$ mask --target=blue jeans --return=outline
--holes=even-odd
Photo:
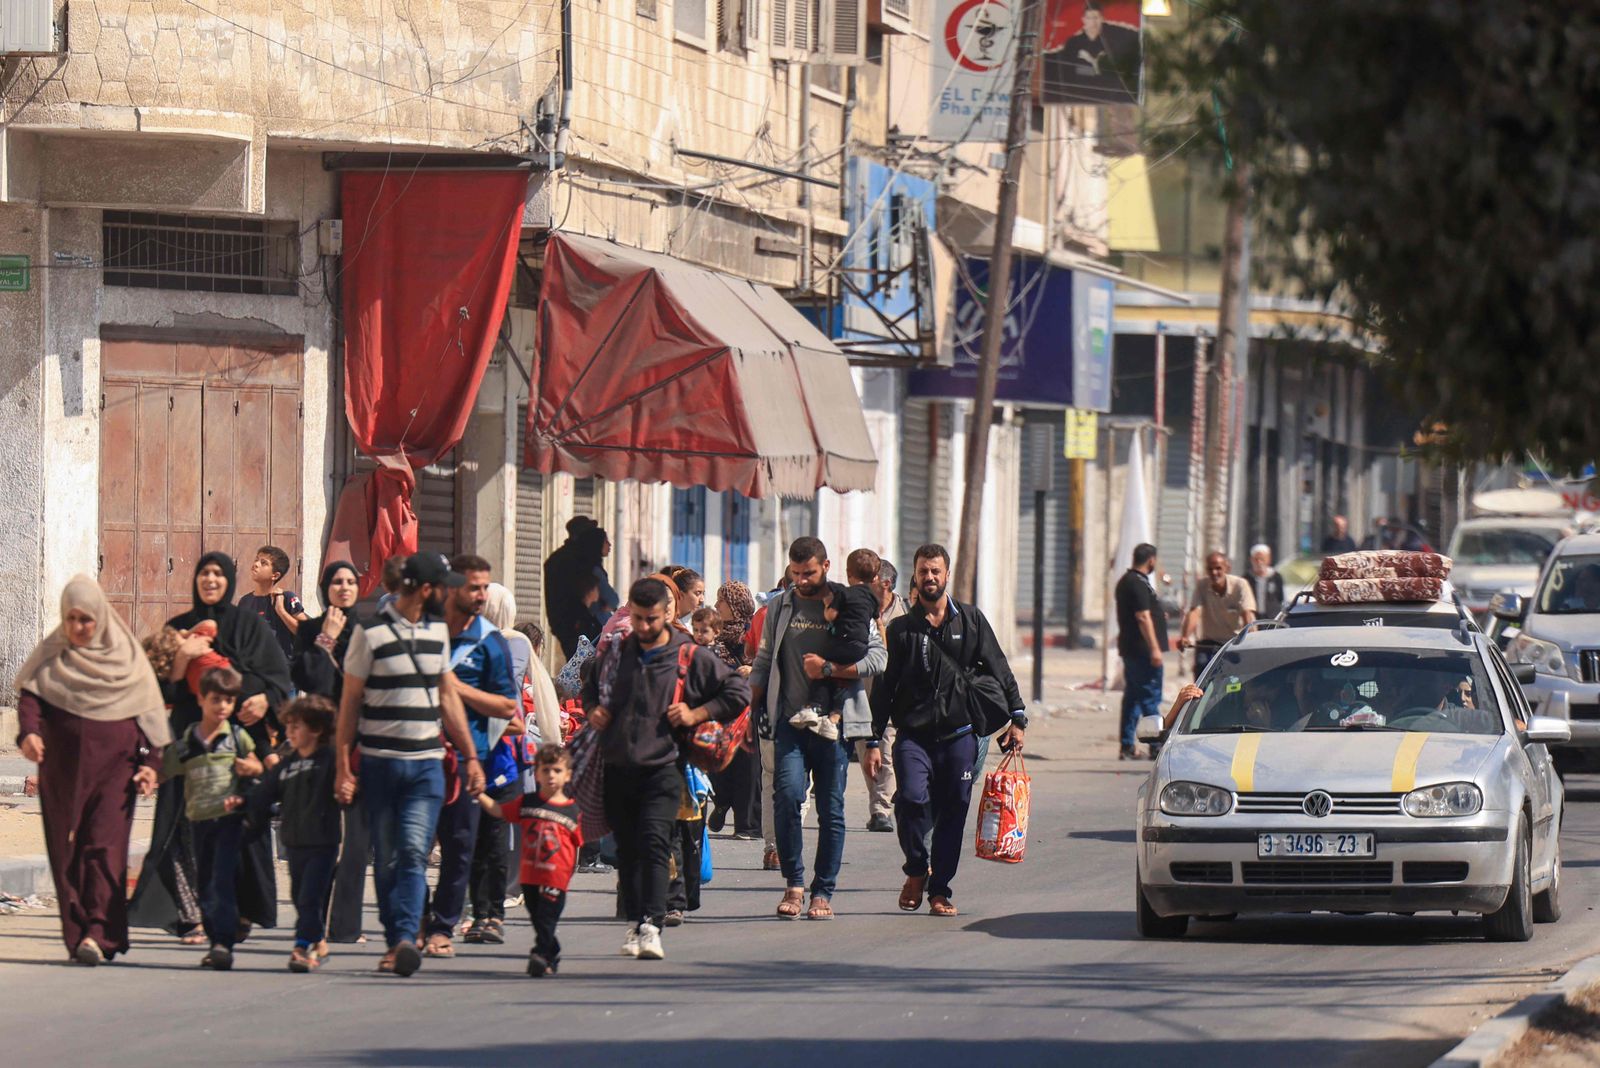
[[[441,851],[441,861],[436,885],[427,906],[424,935],[451,936],[464,911],[483,810],[466,789],[466,773],[463,765],[458,772],[461,788],[456,800],[440,809],[437,836]],[[501,902],[505,899],[502,885]]]
[[[811,892],[815,897],[832,898],[841,864],[845,837],[844,790],[848,775],[848,753],[842,741],[829,741],[814,732],[798,730],[780,716],[773,730],[775,765],[773,777],[774,814],[777,850],[788,888],[805,887],[804,845],[801,812],[806,793],[808,776],[814,785],[817,804],[818,838]]]
[[[291,882],[291,896],[296,908],[295,945],[301,948],[308,948],[322,941],[326,932],[326,922],[339,854],[338,845],[287,847],[287,859]]]
[[[403,760],[362,755],[358,777],[373,844],[375,859],[375,886],[380,919],[389,949],[418,938],[426,892],[426,867],[444,797],[443,763],[440,759]]]
[[[1125,684],[1121,708],[1121,744],[1127,748],[1136,745],[1136,728],[1138,720],[1144,716],[1161,714],[1160,704],[1163,692],[1163,667],[1151,665],[1148,658],[1135,659],[1123,657]]]
[[[242,845],[243,818],[237,813],[211,819],[196,821],[191,824],[196,858],[201,912],[205,932],[212,945],[231,949],[237,940],[240,921],[237,894],[237,882]]]

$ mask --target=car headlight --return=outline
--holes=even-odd
[[[1409,815],[1415,817],[1434,817],[1471,816],[1482,809],[1482,791],[1472,783],[1458,782],[1442,784],[1420,788],[1407,793],[1402,800],[1402,808]]]
[[[1159,806],[1163,814],[1177,816],[1219,816],[1231,811],[1234,797],[1230,791],[1199,783],[1180,781],[1167,785],[1160,795]]]
[[[1510,660],[1516,664],[1532,664],[1539,673],[1563,677],[1568,675],[1567,664],[1563,650],[1553,643],[1521,634],[1512,643],[1510,650]]]

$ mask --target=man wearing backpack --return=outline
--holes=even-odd
[[[988,621],[975,606],[959,603],[947,594],[950,557],[945,547],[930,543],[915,550],[913,577],[916,599],[909,613],[891,622],[887,631],[888,665],[871,693],[873,732],[880,739],[891,722],[897,733],[892,752],[897,778],[895,816],[906,878],[898,903],[903,911],[917,911],[926,891],[932,916],[956,916],[951,887],[960,859],[980,737],[997,726],[985,712],[1002,700],[1010,719],[997,738],[1003,750],[1021,750],[1027,721],[1019,688]],[[882,753],[869,747],[863,754],[863,772],[875,775]]]
[[[733,722],[750,703],[747,682],[708,649],[696,646],[685,633],[670,626],[673,597],[665,583],[652,577],[635,581],[627,599],[633,632],[624,640],[606,648],[585,681],[581,696],[589,727],[599,733],[605,816],[616,841],[621,895],[629,926],[621,952],[642,960],[664,960],[661,932],[667,908],[671,843],[685,782],[679,766],[686,733],[705,721]]]

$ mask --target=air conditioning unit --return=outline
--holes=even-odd
[[[913,26],[912,0],[868,0],[868,26],[887,34],[906,34],[912,32]]]
[[[62,44],[58,39],[54,16],[54,0],[0,0],[0,54],[55,54],[63,51]]]

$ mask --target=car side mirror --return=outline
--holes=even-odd
[[[1533,684],[1536,680],[1537,672],[1535,665],[1518,663],[1509,666],[1514,679],[1520,684],[1526,686]]]
[[[1141,742],[1159,742],[1165,733],[1163,718],[1159,715],[1147,715],[1138,720],[1136,726],[1136,739]]]
[[[1496,595],[1491,599],[1489,607],[1491,612],[1500,619],[1512,622],[1521,622],[1526,610],[1526,602],[1520,594],[1502,592]]]
[[[1564,744],[1571,741],[1570,723],[1566,720],[1545,715],[1531,717],[1525,736],[1530,743]]]

